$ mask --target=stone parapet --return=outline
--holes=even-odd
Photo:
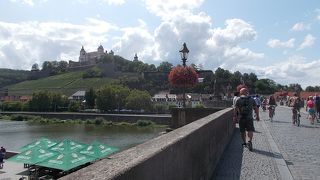
[[[91,165],[66,176],[60,179],[67,180],[72,179],[85,180],[89,179],[92,180],[105,179],[120,180],[183,180],[205,180],[210,179],[217,164],[224,150],[233,134],[234,126],[232,122],[232,108],[227,108],[200,119],[184,126],[139,145],[116,154],[106,159],[101,160]]]

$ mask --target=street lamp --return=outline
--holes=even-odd
[[[179,51],[181,56],[182,62],[184,67],[186,67],[186,63],[188,56],[189,51],[186,45],[186,43],[183,43],[183,46],[181,50]],[[183,93],[183,105],[184,109],[186,107],[186,103],[185,100],[186,102],[185,92],[186,86],[186,82],[184,82]]]
[[[188,56],[189,51],[186,45],[186,43],[183,43],[183,46],[181,50],[179,51],[180,53],[184,68],[186,65],[186,63]]]

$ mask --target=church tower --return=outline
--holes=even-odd
[[[85,62],[86,60],[86,50],[85,52],[83,45],[80,51],[79,62],[82,63],[80,62]]]
[[[139,61],[138,58],[137,53],[135,53],[134,60],[132,61],[136,62]]]

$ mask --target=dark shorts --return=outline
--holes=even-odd
[[[253,132],[254,130],[254,126],[252,117],[251,119],[244,118],[246,119],[241,119],[239,120],[239,124],[240,132],[243,133],[246,131],[251,132],[249,131]]]

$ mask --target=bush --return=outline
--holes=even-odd
[[[102,73],[100,69],[96,68],[91,68],[93,69],[90,69],[83,73],[82,76],[83,79],[87,78],[91,78],[100,77],[98,78],[102,77]]]
[[[23,106],[23,103],[18,101],[6,101],[2,103],[2,107],[3,105],[2,109],[6,111],[21,111]]]
[[[137,126],[143,127],[150,126],[154,124],[152,121],[146,120],[138,120],[136,124],[137,124]]]
[[[96,118],[94,122],[95,125],[101,125],[103,123],[104,119],[102,118]]]
[[[154,111],[157,113],[165,113],[166,109],[167,111],[167,106],[165,105],[159,104],[155,104],[153,107]]]
[[[194,107],[197,108],[204,108],[206,107],[202,104],[198,104]]]
[[[27,119],[27,118],[21,115],[12,115],[11,118],[11,120],[16,121],[23,121]]]
[[[80,103],[75,101],[71,101],[69,104],[68,109],[70,112],[79,112],[80,108]]]

